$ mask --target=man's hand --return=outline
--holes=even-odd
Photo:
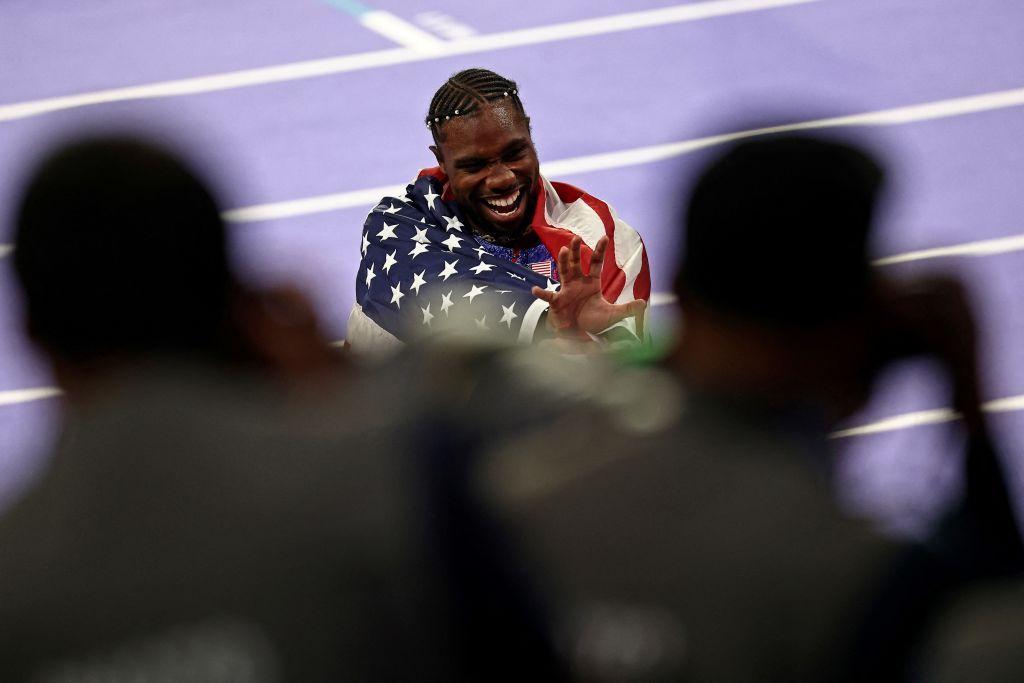
[[[641,334],[642,318],[647,303],[639,299],[621,304],[613,304],[605,300],[601,292],[601,273],[608,240],[607,236],[602,237],[595,246],[590,263],[590,271],[587,275],[582,272],[581,237],[575,236],[568,247],[563,246],[557,255],[558,270],[561,280],[561,288],[555,293],[536,286],[532,288],[533,295],[551,304],[547,316],[548,325],[558,333],[588,332],[597,334],[628,316],[637,316],[637,333]]]

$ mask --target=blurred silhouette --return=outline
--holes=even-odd
[[[409,448],[409,429],[398,429],[394,418],[409,407],[379,384],[339,370],[304,299],[294,291],[253,292],[236,283],[227,266],[224,223],[205,183],[170,153],[134,139],[109,137],[77,141],[55,150],[31,175],[17,213],[15,267],[23,288],[30,334],[51,359],[67,400],[68,421],[46,476],[0,522],[0,668],[4,680],[164,680],[221,681],[450,680],[455,674],[453,629],[434,585],[437,578],[423,546],[421,497],[412,485],[417,462]]]
[[[661,368],[606,370],[594,376],[556,361],[518,373],[536,383],[535,393],[588,399],[575,411],[551,412],[548,426],[518,436],[490,453],[482,468],[482,484],[522,543],[551,605],[565,658],[583,680],[650,680],[755,681],[899,679],[906,674],[933,607],[959,587],[975,580],[1020,571],[1022,551],[1003,478],[978,402],[973,324],[965,293],[955,281],[937,278],[906,283],[883,282],[868,266],[869,228],[885,175],[877,161],[851,144],[799,136],[773,136],[741,142],[709,165],[692,188],[685,215],[686,232],[676,289],[684,320],[679,342]],[[910,355],[934,355],[949,373],[968,442],[964,498],[926,547],[884,541],[865,525],[840,515],[827,485],[828,431],[867,399],[873,377],[888,361]]]

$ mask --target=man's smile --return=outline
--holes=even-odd
[[[479,203],[488,219],[497,222],[503,223],[520,218],[526,204],[523,200],[529,193],[522,187],[518,187],[504,195],[490,195],[479,199]]]

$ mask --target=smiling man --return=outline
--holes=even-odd
[[[434,142],[430,147],[439,165],[421,171],[402,197],[386,197],[369,213],[362,235],[362,258],[356,282],[356,302],[349,319],[347,340],[355,351],[385,350],[438,327],[466,326],[499,333],[523,342],[553,335],[585,340],[638,339],[642,334],[640,322],[651,289],[647,256],[640,236],[605,203],[568,184],[547,181],[541,174],[530,125],[514,82],[486,69],[469,69],[453,75],[435,92],[426,121]]]

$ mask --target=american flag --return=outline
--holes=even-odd
[[[404,341],[454,319],[528,343],[548,305],[531,294],[532,285],[556,291],[560,284],[552,280],[551,259],[522,265],[492,254],[473,236],[447,186],[447,178],[438,167],[423,170],[402,196],[386,197],[369,213],[362,232],[361,259],[356,282],[356,303],[349,323],[348,342],[357,352],[384,336]],[[583,239],[583,268],[588,269],[593,246],[606,233],[610,239],[602,275],[602,291],[607,300],[618,303],[638,298],[649,299],[650,290],[649,266],[641,238],[607,204],[570,185],[539,179],[536,191],[540,193],[531,226],[552,255],[578,235]]]

